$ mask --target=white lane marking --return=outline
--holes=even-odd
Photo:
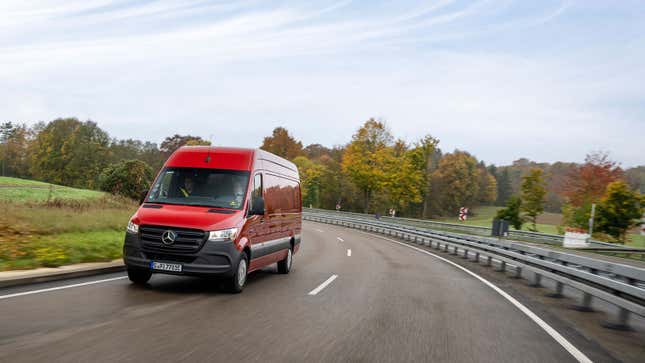
[[[342,237],[337,237],[337,240],[340,242],[344,242],[344,239],[340,238]]]
[[[338,277],[337,275],[333,275],[313,290],[311,292],[307,295],[314,296],[316,295],[330,284]]]
[[[0,300],[29,295],[42,293],[60,290],[91,285],[115,281],[128,278],[124,275],[123,277],[119,277],[100,280],[88,282],[69,285],[60,286],[51,288],[36,290],[29,291],[11,294],[5,295],[0,296]]]
[[[316,231],[322,233],[324,233],[324,231],[320,229],[313,229]]]
[[[352,256],[352,252],[351,249],[348,249],[347,252],[347,256],[350,257]]]
[[[507,293],[492,283],[475,273],[462,266],[433,253],[392,239],[361,231],[355,231],[368,235],[389,241],[412,249],[419,252],[427,254],[445,262],[461,270],[474,277],[495,291],[510,302],[539,326],[566,350],[579,362],[592,363],[590,359],[553,328],[525,306]]]

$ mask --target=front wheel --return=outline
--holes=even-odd
[[[293,260],[293,253],[291,247],[289,250],[288,248],[287,256],[283,260],[278,262],[277,266],[278,268],[278,272],[282,274],[288,274],[290,271],[292,266]]]
[[[248,273],[248,259],[245,252],[242,252],[235,272],[228,282],[228,290],[232,293],[240,293],[244,288],[246,281]]]
[[[150,280],[152,273],[151,271],[146,270],[142,269],[128,268],[127,271],[128,276],[131,282],[138,285],[144,285]]]

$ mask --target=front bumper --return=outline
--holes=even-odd
[[[124,263],[128,267],[150,270],[151,261],[160,262],[173,263],[182,265],[182,272],[175,272],[152,270],[152,272],[159,273],[180,275],[203,276],[232,276],[234,272],[234,266],[237,266],[242,253],[236,249],[233,242],[212,242],[206,241],[200,250],[195,253],[187,254],[170,253],[158,249],[152,250],[148,250],[142,247],[138,235],[126,233],[123,254]]]

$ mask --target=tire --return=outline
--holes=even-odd
[[[248,258],[245,252],[242,252],[241,256],[235,269],[235,273],[230,277],[227,283],[228,291],[232,293],[239,293],[243,291],[246,281],[248,274]]]
[[[293,249],[289,247],[287,257],[283,260],[278,262],[277,264],[278,272],[281,274],[287,274],[290,272],[293,262]]]
[[[150,279],[152,275],[152,272],[147,270],[142,269],[128,268],[127,271],[128,276],[131,282],[138,285],[145,285]]]

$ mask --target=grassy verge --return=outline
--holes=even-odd
[[[74,263],[108,261],[119,258],[121,254],[125,227],[129,219],[138,206],[130,200],[113,197],[100,192],[61,187],[60,194],[65,198],[48,198],[34,191],[43,191],[36,188],[24,190],[32,193],[12,194],[6,192],[5,188],[0,188],[0,208],[3,212],[0,216],[0,270],[28,269],[40,267],[55,267]],[[10,178],[2,178],[0,184],[9,182],[5,179],[13,179],[15,183],[30,183]]]
[[[56,267],[76,263],[110,261],[121,257],[124,234],[124,231],[107,230],[103,231],[73,232],[50,235],[28,240],[21,252],[13,258],[0,258],[0,270],[30,269],[40,267]]]

